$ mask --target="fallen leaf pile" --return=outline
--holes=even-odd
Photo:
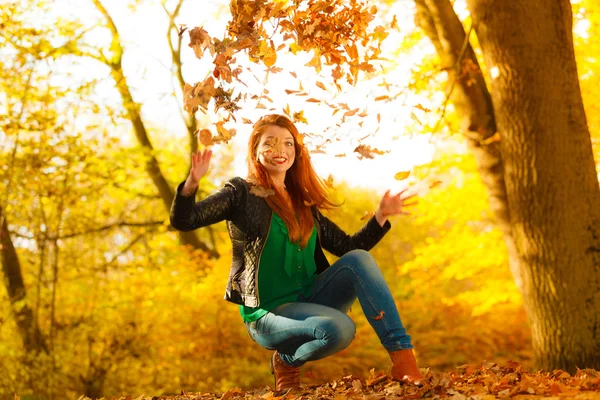
[[[198,393],[184,392],[175,396],[140,396],[134,399],[130,396],[121,397],[117,400],[181,400],[276,399],[343,399],[347,398],[364,399],[384,399],[389,398],[406,400],[426,398],[436,399],[464,400],[469,399],[484,400],[516,398],[521,399],[547,398],[556,399],[567,398],[600,400],[600,372],[589,369],[578,370],[574,376],[561,370],[532,372],[524,371],[519,363],[509,361],[506,365],[485,362],[479,366],[465,365],[458,367],[455,372],[438,373],[428,370],[422,369],[426,378],[422,386],[418,386],[394,380],[382,372],[377,373],[372,369],[367,379],[350,375],[335,381],[321,385],[304,385],[303,389],[295,392],[273,391],[271,387],[246,391],[236,387],[224,393]],[[78,400],[91,400],[83,396]]]

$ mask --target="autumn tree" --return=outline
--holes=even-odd
[[[151,142],[146,123],[142,115],[141,109],[142,105],[134,99],[127,76],[123,67],[123,56],[125,51],[119,30],[111,15],[100,0],[92,0],[93,4],[101,15],[111,36],[111,41],[109,47],[106,51],[98,51],[87,46],[83,43],[74,49],[73,54],[92,58],[106,65],[109,69],[117,90],[121,98],[123,106],[130,121],[136,138],[139,144],[147,153],[146,169],[161,198],[166,211],[168,210],[174,197],[174,191],[171,184],[167,180],[154,153],[154,147]],[[189,245],[193,248],[205,251],[216,257],[218,256],[214,249],[214,239],[212,249],[198,237],[196,232],[178,232],[183,244]],[[178,60],[178,53],[177,46],[169,36],[169,42],[176,68],[176,75],[181,76],[181,64]],[[179,11],[183,2],[179,2],[172,14],[166,9],[170,22],[165,32],[170,32],[173,25],[172,21]],[[196,148],[192,127],[192,122],[186,121],[187,128],[190,133],[191,149]],[[211,238],[215,239],[211,230]]]

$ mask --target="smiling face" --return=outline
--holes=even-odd
[[[285,177],[285,172],[292,166],[295,160],[295,145],[293,136],[288,129],[275,125],[268,125],[261,136],[256,149],[258,161],[267,171],[273,177],[283,174]]]

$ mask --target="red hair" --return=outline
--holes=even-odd
[[[263,117],[255,123],[248,144],[248,177],[258,185],[274,191],[275,195],[266,196],[265,199],[268,204],[281,218],[287,226],[290,240],[295,243],[299,243],[302,248],[306,247],[314,225],[314,221],[311,211],[313,205],[321,209],[331,209],[339,205],[332,202],[327,193],[327,185],[315,172],[306,149],[299,141],[300,134],[291,120],[283,115],[271,114]],[[256,151],[261,137],[267,127],[274,125],[287,129],[293,135],[296,156],[293,164],[286,172],[284,183],[292,200],[293,209],[287,208],[287,203],[282,194],[274,184],[268,172],[258,160]]]

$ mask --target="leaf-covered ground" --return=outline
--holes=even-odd
[[[117,400],[172,400],[255,399],[342,399],[346,398],[365,399],[398,399],[407,400],[424,398],[433,399],[468,400],[485,400],[515,398],[523,400],[532,399],[556,399],[567,398],[600,400],[600,372],[590,369],[578,370],[575,376],[560,370],[551,371],[529,372],[524,370],[519,363],[509,362],[504,365],[485,363],[479,366],[469,365],[459,366],[455,372],[439,373],[427,370],[425,383],[420,387],[399,382],[382,373],[376,373],[373,369],[368,380],[350,375],[335,381],[321,385],[306,385],[301,391],[291,392],[276,392],[270,387],[246,391],[239,388],[233,388],[224,393],[194,393],[184,392],[175,396],[148,396],[142,395],[138,397],[127,396],[121,397]],[[83,396],[78,400],[90,400]]]

